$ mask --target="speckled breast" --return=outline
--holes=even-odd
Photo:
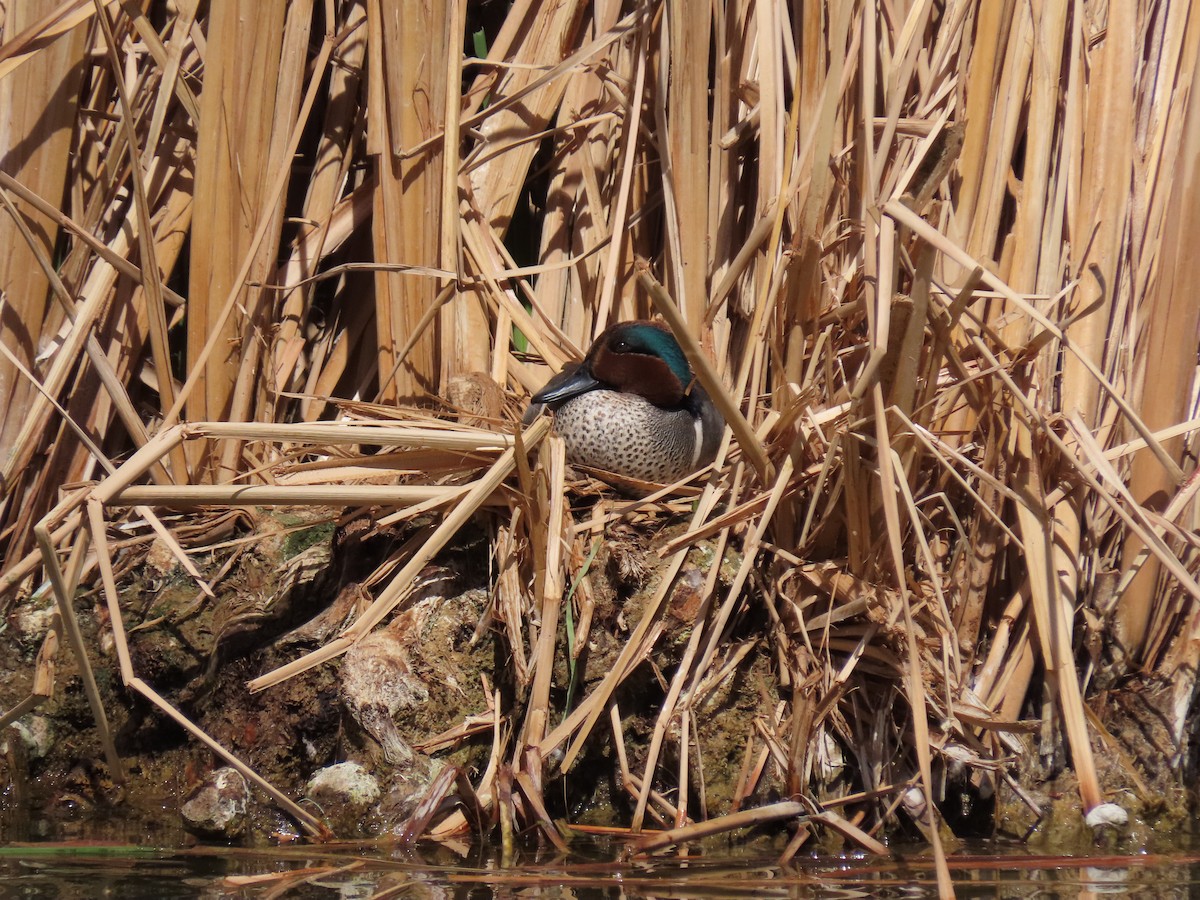
[[[555,412],[555,426],[566,445],[568,461],[643,480],[665,483],[677,480],[696,468],[700,423],[686,410],[665,410],[634,394],[594,389],[569,401]]]

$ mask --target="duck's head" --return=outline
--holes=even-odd
[[[684,404],[693,386],[694,377],[686,358],[674,336],[665,325],[650,321],[636,320],[616,324],[607,329],[595,340],[584,359],[577,367],[565,369],[533,398],[533,402],[555,408],[572,398],[593,390],[603,389],[636,394],[663,408],[676,408]]]

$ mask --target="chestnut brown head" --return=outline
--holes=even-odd
[[[623,392],[636,393],[660,407],[676,407],[682,403],[693,377],[686,358],[670,330],[659,323],[638,320],[614,325],[601,334],[594,343],[584,363],[596,380]]]
[[[600,334],[582,362],[566,369],[548,383],[533,399],[534,404],[546,404],[553,408],[574,397],[595,389],[606,389],[639,395],[660,407],[673,408],[684,404],[693,376],[686,358],[670,330],[656,322],[636,320],[615,324]]]

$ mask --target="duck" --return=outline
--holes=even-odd
[[[647,319],[615,323],[598,336],[581,362],[568,364],[533,396],[522,422],[527,426],[546,409],[553,413],[555,429],[565,442],[568,462],[643,481],[665,484],[675,482],[714,460],[726,423],[697,379],[676,339],[667,326]]]

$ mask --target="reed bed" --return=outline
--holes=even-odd
[[[104,580],[118,631],[121,614],[104,555],[106,530],[164,507],[239,503],[359,504],[379,446],[395,473],[375,502],[441,518],[427,545],[413,550],[354,625],[316,654],[253,682],[259,690],[342,651],[404,604],[406,580],[486,504],[498,570],[492,600],[524,692],[473,792],[487,814],[556,829],[539,805],[549,782],[620,720],[616,689],[655,654],[663,611],[689,549],[702,539],[739,560],[729,584],[706,577],[685,657],[670,677],[647,753],[625,777],[637,833],[651,813],[686,836],[703,816],[686,798],[704,788],[689,751],[699,696],[732,666],[738,624],[762,622],[748,653],[773,659],[779,713],[746,737],[745,802],[770,770],[787,786],[782,818],[802,822],[790,852],[822,828],[869,848],[900,807],[942,854],[934,804],[950,772],[980,785],[1008,780],[1025,731],[1041,730],[1040,755],[1074,768],[1083,811],[1103,804],[1087,698],[1137,677],[1165,685],[1177,759],[1187,738],[1200,653],[1195,488],[1197,305],[1193,300],[1200,122],[1195,94],[1200,26],[1189,1],[1057,4],[915,0],[875,3],[630,2],[490,3],[331,0],[285,4],[31,0],[5,8],[0,52],[4,161],[1,172],[3,601],[7,610],[51,578],[66,622],[75,584]],[[731,426],[718,462],[685,485],[636,505],[570,475],[556,437],[516,427],[525,398],[611,322],[655,315],[669,323]],[[631,630],[619,663],[570,710],[552,708],[553,662],[567,650],[559,623],[587,621],[587,547],[656,504],[691,520],[664,548],[659,591]],[[442,835],[467,827],[462,814],[427,824]]]

